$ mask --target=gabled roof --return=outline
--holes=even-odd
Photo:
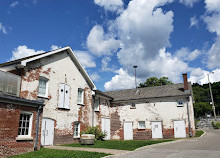
[[[91,87],[93,88],[91,89],[96,89],[96,87],[95,85],[85,70],[80,63],[70,47],[68,46],[66,47],[65,47],[58,49],[47,52],[41,53],[36,55],[30,56],[16,60],[0,64],[0,68],[3,67],[5,67],[13,65],[17,65],[19,67],[25,67],[27,63],[43,58],[51,55],[65,51],[67,51],[70,57],[75,63],[78,69],[79,69],[83,76]]]
[[[130,100],[147,99],[154,98],[169,97],[184,96],[188,96],[192,95],[191,83],[189,83],[189,90],[185,91],[184,90],[184,84],[182,83],[178,84],[174,84],[161,86],[149,87],[135,89],[131,89],[114,91],[102,92],[108,96],[110,96],[115,99],[112,101],[126,101]]]

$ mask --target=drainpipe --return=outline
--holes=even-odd
[[[40,111],[42,107],[43,106],[39,106],[37,115],[37,119],[36,130],[36,134],[34,147],[34,151],[38,150],[37,149],[38,139],[38,137],[39,123]]]
[[[191,138],[192,136],[191,124],[190,119],[189,108],[188,99],[187,100],[187,110],[188,118],[189,130],[189,134]]]

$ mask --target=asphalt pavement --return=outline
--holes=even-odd
[[[148,148],[150,147],[144,147],[138,150],[122,154],[116,155],[110,157],[121,158],[220,158],[220,130],[206,130],[206,134],[202,137],[198,138],[190,138],[174,142],[163,144],[164,143]]]

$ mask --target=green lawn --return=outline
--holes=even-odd
[[[60,150],[50,149],[42,148],[42,149],[35,152],[32,152],[15,156],[11,157],[14,158],[89,158],[87,157],[98,158],[103,157],[109,155],[109,154],[93,152],[79,151]]]
[[[196,130],[195,137],[200,137],[204,132],[205,131],[200,131]]]
[[[131,151],[143,146],[154,144],[165,142],[172,141],[174,140],[130,140],[126,141],[118,140],[109,140],[107,141],[96,141],[94,145],[82,145],[78,143],[73,144],[69,144],[63,145],[62,146],[74,147],[78,147],[95,148],[103,148],[112,149],[125,150],[129,150]]]

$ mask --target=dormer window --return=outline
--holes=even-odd
[[[136,105],[133,101],[131,104],[131,108],[136,108]]]
[[[184,102],[182,100],[178,100],[180,101],[177,101],[177,107],[183,107],[184,106]]]

